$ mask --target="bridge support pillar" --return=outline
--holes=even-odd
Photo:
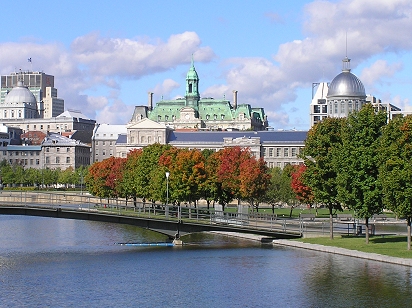
[[[178,233],[176,234],[175,235],[175,239],[174,237],[173,244],[176,246],[181,246],[183,245],[183,241],[180,238],[180,234]]]

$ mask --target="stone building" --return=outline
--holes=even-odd
[[[199,90],[199,78],[192,59],[192,62],[186,77],[186,89],[185,96],[174,100],[162,100],[158,102],[153,107],[153,93],[149,92],[148,99],[148,106],[136,106],[131,122],[136,122],[146,118],[165,125],[173,129],[225,130],[228,129],[243,130],[251,130],[256,131],[265,130],[268,126],[267,118],[263,108],[257,108],[247,104],[239,104],[237,98],[238,92],[233,90],[233,99],[231,103],[227,98],[220,99],[216,99],[209,97],[201,98]]]

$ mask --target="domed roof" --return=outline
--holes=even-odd
[[[16,86],[7,94],[5,98],[4,103],[25,103],[34,106],[37,104],[36,99],[32,92],[26,87],[24,86],[22,81],[18,81],[17,86]]]
[[[343,97],[361,97],[365,98],[366,96],[364,87],[361,81],[355,75],[351,73],[350,64],[350,60],[347,56],[342,60],[343,64],[343,68],[341,73],[334,78],[329,86],[327,98],[336,96]]]
[[[349,71],[343,71],[333,79],[329,87],[328,93],[327,97],[341,96],[356,97],[366,97],[365,89],[361,81],[353,74]]]

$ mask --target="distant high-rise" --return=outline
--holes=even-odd
[[[21,81],[23,86],[27,87],[33,94],[36,100],[37,108],[37,117],[42,118],[50,118],[55,117],[63,112],[64,112],[64,100],[57,97],[57,90],[54,86],[54,76],[46,74],[42,72],[22,71],[12,73],[9,75],[1,75],[0,101],[0,105],[3,104],[7,95],[13,88],[18,86],[18,82]]]

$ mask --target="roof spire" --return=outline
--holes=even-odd
[[[349,72],[351,71],[350,66],[350,60],[347,55],[348,54],[347,49],[348,51],[347,34],[347,30],[346,32],[346,37],[345,54],[345,58],[341,61],[343,62],[342,69],[343,72]]]

